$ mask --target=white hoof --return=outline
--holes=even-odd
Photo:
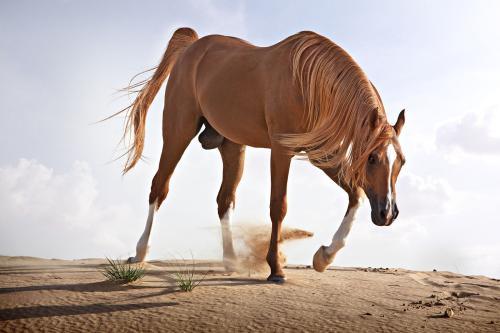
[[[326,252],[326,246],[321,246],[314,255],[313,260],[313,267],[316,271],[320,272],[324,272],[329,265],[333,262],[334,256],[329,256]]]

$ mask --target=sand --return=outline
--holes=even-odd
[[[500,331],[500,281],[481,276],[467,276],[446,272],[420,272],[398,269],[332,268],[323,273],[301,266],[288,267],[285,271],[288,279],[284,285],[266,283],[266,273],[241,273],[225,274],[220,262],[200,261],[196,263],[198,271],[207,273],[201,285],[191,292],[179,292],[170,275],[176,268],[176,262],[152,261],[146,265],[148,275],[141,281],[126,286],[106,281],[99,271],[103,266],[105,260],[95,259],[67,261],[5,256],[0,258],[0,331],[11,332],[39,331],[62,332],[187,332],[191,331],[232,332],[256,331],[267,332],[307,331],[312,332],[343,331],[355,332],[410,331],[432,331],[451,332]],[[447,308],[453,308],[453,318],[441,317]]]

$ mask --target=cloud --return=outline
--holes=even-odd
[[[70,170],[59,174],[35,160],[20,159],[17,165],[0,167],[0,209],[1,213],[0,232],[1,236],[0,253],[14,255],[31,255],[45,257],[53,257],[72,258],[84,255],[101,257],[105,255],[124,255],[128,249],[124,243],[129,237],[124,231],[133,220],[133,214],[125,205],[100,205],[97,184],[86,162],[76,161]]]
[[[410,218],[415,218],[432,215],[440,215],[448,211],[449,202],[452,196],[453,191],[448,183],[443,179],[432,177],[422,177],[411,173],[407,172],[400,176],[397,183],[398,196],[398,205],[401,212],[401,217]]]
[[[83,225],[86,217],[91,213],[93,203],[98,195],[95,182],[86,163],[80,162],[75,162],[72,169],[67,174],[55,174],[53,170],[33,160],[21,159],[16,166],[10,166],[0,169],[0,196],[3,207],[2,212],[12,218],[21,217],[33,220],[55,220],[71,226]]]
[[[500,155],[500,136],[498,136],[498,130],[500,123],[499,110],[490,110],[480,113],[468,113],[457,120],[448,122],[438,128],[436,135],[436,143],[439,148],[445,149],[459,149],[465,153],[483,155]]]

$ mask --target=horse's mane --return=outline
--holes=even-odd
[[[292,45],[291,58],[291,65],[295,82],[301,93],[305,109],[307,132],[298,134],[283,134],[279,136],[280,143],[294,154],[307,156],[312,163],[320,167],[337,168],[342,179],[351,187],[357,187],[365,182],[365,169],[369,154],[380,144],[394,135],[393,129],[387,122],[383,105],[378,93],[363,71],[350,55],[340,47],[325,37],[312,32],[301,32],[283,41]]]

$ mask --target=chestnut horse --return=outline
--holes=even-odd
[[[371,206],[373,223],[380,226],[388,226],[396,219],[398,212],[395,187],[396,179],[405,160],[398,139],[404,123],[404,109],[393,126],[389,124],[378,92],[362,70],[348,53],[328,39],[313,32],[300,32],[270,47],[258,47],[238,38],[218,35],[210,35],[199,39],[195,31],[189,28],[179,28],[173,35],[159,65],[151,70],[154,74],[148,79],[131,85],[126,89],[137,89],[138,96],[129,107],[117,113],[126,112],[125,137],[131,140],[124,172],[130,171],[141,157],[144,144],[146,115],[149,107],[164,81],[170,75],[166,89],[163,116],[163,146],[158,169],[152,181],[149,199],[149,213],[144,231],[137,244],[135,257],[128,258],[132,262],[145,261],[154,214],[168,194],[171,176],[185,149],[204,125],[204,130],[198,138],[205,149],[218,148],[223,162],[223,180],[217,197],[218,213],[222,225],[223,255],[225,268],[232,271],[236,259],[232,242],[230,223],[235,200],[235,193],[243,171],[245,146],[271,148],[271,183],[270,214],[272,228],[267,259],[271,272],[267,280],[283,283],[285,276],[279,261],[279,246],[282,222],[287,210],[287,181],[291,160],[294,155],[300,155],[308,159],[347,192],[349,200],[346,214],[330,245],[320,247],[312,259],[316,271],[324,271],[344,245],[362,198],[366,193]]]

